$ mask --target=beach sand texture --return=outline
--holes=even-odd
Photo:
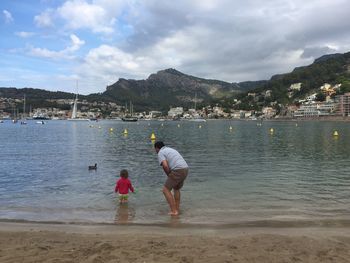
[[[338,229],[324,232],[316,229],[275,229],[221,230],[209,229],[201,230],[162,228],[121,226],[104,229],[74,226],[70,228],[64,227],[52,227],[48,225],[31,225],[0,224],[0,262],[116,262],[262,262],[350,262],[350,235],[347,229]]]

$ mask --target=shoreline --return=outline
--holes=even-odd
[[[151,226],[104,225],[77,225],[0,222],[0,261],[5,263],[14,262],[167,262],[257,262],[261,263],[276,262],[348,262],[350,255],[350,227],[329,228],[325,227],[287,228],[257,227],[243,227],[219,229],[214,227],[202,228],[182,228]]]
[[[71,226],[86,227],[116,227],[120,226],[135,227],[153,227],[166,228],[189,229],[228,229],[251,228],[350,228],[350,219],[346,218],[324,219],[320,218],[298,219],[292,219],[292,218],[283,220],[269,219],[262,219],[242,221],[222,222],[221,223],[215,222],[198,223],[186,222],[181,221],[181,217],[169,217],[168,220],[161,222],[134,222],[130,221],[110,222],[99,222],[77,221],[73,222],[59,221],[40,221],[20,219],[14,219],[0,218],[0,224],[16,224],[43,225]]]

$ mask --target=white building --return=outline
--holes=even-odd
[[[295,84],[291,84],[289,88],[290,91],[300,91],[302,83],[293,83]]]
[[[162,112],[158,111],[150,111],[149,113],[149,117],[152,118],[156,118],[162,116]]]
[[[170,108],[170,110],[168,112],[168,116],[171,118],[175,118],[183,115],[184,112],[183,107],[178,107],[174,108]]]
[[[305,104],[301,105],[299,109],[297,109],[294,113],[294,117],[298,118],[299,117],[305,118],[309,117],[313,117],[328,116],[333,114],[335,109],[335,104],[333,103],[320,103],[318,104]]]
[[[276,114],[276,110],[271,107],[264,107],[262,110],[262,112],[265,118],[271,118],[275,116]]]

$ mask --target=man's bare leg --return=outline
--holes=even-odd
[[[174,188],[174,194],[175,206],[178,213],[180,212],[180,196],[181,198],[180,190],[175,190]]]
[[[163,189],[163,193],[169,205],[171,212],[168,214],[173,215],[178,215],[178,211],[176,210],[176,206],[174,197],[169,189],[164,186]]]

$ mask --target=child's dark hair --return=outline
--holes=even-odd
[[[125,169],[124,169],[120,171],[120,177],[124,178],[128,178],[128,171]]]

